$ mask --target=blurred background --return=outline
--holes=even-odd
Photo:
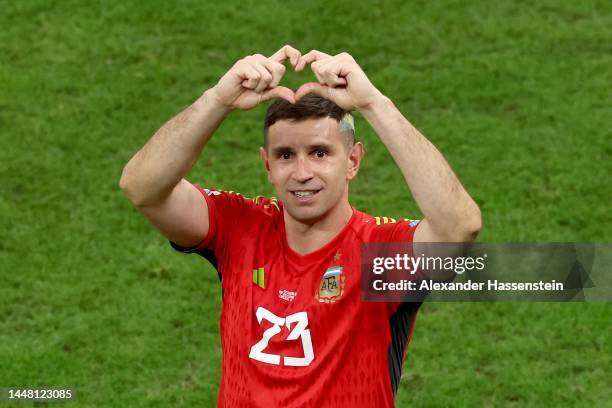
[[[606,1],[474,2],[441,1],[301,2],[103,1],[0,1],[0,386],[51,386],[77,389],[76,407],[120,406],[124,407],[215,406],[220,373],[220,286],[214,269],[199,256],[178,254],[133,208],[117,186],[123,166],[164,122],[190,104],[242,57],[258,52],[268,56],[286,43],[306,52],[314,48],[332,54],[345,51],[353,55],[373,82],[440,149],[484,213],[480,242],[612,242],[611,200],[612,6]],[[612,399],[610,326],[612,307],[604,303],[430,303],[423,306],[405,363],[396,406],[609,406]],[[273,195],[258,158],[265,105],[248,112],[234,112],[221,126],[188,176],[189,181],[252,195]],[[357,114],[357,136],[367,148],[360,174],[351,186],[351,205],[373,215],[414,218],[421,216],[389,154],[363,118]],[[293,87],[315,78],[308,68],[304,73],[288,72],[282,84]]]

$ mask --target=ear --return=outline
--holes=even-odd
[[[358,173],[361,161],[365,153],[364,145],[360,142],[356,142],[349,153],[349,163],[347,175],[347,180],[352,180]]]
[[[270,174],[270,168],[269,164],[268,155],[266,149],[262,147],[260,147],[260,152],[259,150],[260,155],[260,159],[261,159],[264,165],[267,175],[269,182],[272,182]]]

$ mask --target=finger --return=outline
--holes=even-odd
[[[295,67],[295,71],[299,71],[303,70],[306,64],[310,64],[317,61],[332,57],[329,55],[324,53],[317,50],[312,50],[304,55],[299,59],[298,63]]]
[[[281,98],[286,100],[292,104],[296,103],[294,92],[290,89],[286,87],[280,86],[271,89],[267,91],[262,94],[261,102],[269,100],[275,98]]]
[[[295,101],[297,102],[306,95],[310,93],[314,93],[327,99],[330,99],[329,96],[330,87],[314,82],[309,82],[300,86],[295,93]]]
[[[316,61],[320,61],[332,57],[329,55],[324,53],[317,50],[312,50],[301,57],[296,67],[296,71],[300,71],[304,68],[306,64],[310,64]]]
[[[284,65],[271,59],[267,58],[262,55],[257,54],[256,57],[259,62],[270,72],[272,76],[272,80],[268,86],[268,88],[273,88],[277,86],[280,82],[286,70]]]
[[[343,86],[347,85],[347,80],[346,76],[348,75],[348,71],[347,71],[344,63],[334,59],[330,59],[330,63],[327,64],[324,68],[325,72],[329,75],[332,81],[334,81],[335,86]]]
[[[325,85],[325,81],[318,67],[313,64],[314,65],[311,65],[312,70],[320,84],[323,85]]]
[[[264,65],[260,63],[256,63],[252,66],[260,73],[261,78],[255,89],[254,88],[255,92],[260,93],[267,89],[272,80],[272,73],[268,71]]]
[[[267,68],[272,72],[272,80],[269,86],[271,88],[278,86],[285,72],[285,67],[281,64],[272,61],[271,60],[269,64],[273,66]],[[275,65],[272,64],[277,64]]]
[[[318,77],[323,78],[323,84],[333,87],[339,86],[343,86],[347,84],[346,78],[340,77],[342,70],[342,64],[333,58],[315,62],[311,66],[312,70],[316,73],[318,73]]]
[[[295,67],[297,63],[301,56],[301,52],[294,48],[289,45],[285,45],[270,57],[273,61],[280,63],[284,62],[287,58],[289,58],[291,65]]]
[[[333,58],[334,64],[329,67],[334,75],[341,79],[347,80],[348,75],[355,69],[356,63],[350,55],[346,53],[342,53]]]
[[[238,75],[243,79],[242,86],[248,89],[255,89],[259,82],[261,78],[261,74],[251,65],[246,64],[238,71]]]

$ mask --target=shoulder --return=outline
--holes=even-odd
[[[281,208],[279,202],[276,197],[265,197],[260,195],[253,198],[244,198],[252,207],[257,209],[265,213],[272,215],[276,214],[281,212]]]
[[[202,193],[205,197],[208,205],[214,207],[217,211],[230,214],[237,217],[252,216],[260,215],[264,217],[274,217],[281,213],[281,208],[278,200],[274,197],[266,197],[259,195],[253,198],[248,197],[240,193],[236,192],[213,188],[203,188],[196,184],[196,186]]]
[[[420,221],[408,218],[395,218],[388,216],[384,216],[380,215],[376,216],[359,211],[359,218],[354,227],[356,234],[366,242],[388,241],[399,240],[403,241],[409,239],[411,240],[414,230]]]

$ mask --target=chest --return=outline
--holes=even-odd
[[[280,313],[285,313],[309,310],[315,311],[321,306],[331,309],[343,308],[344,304],[354,293],[359,291],[360,275],[359,252],[342,242],[331,248],[320,256],[297,259],[286,252],[281,243],[260,240],[254,245],[239,245],[221,265],[222,281],[224,292],[224,304],[229,306],[228,302],[242,299],[241,304],[249,300],[251,311],[261,307]]]
[[[251,244],[238,245],[220,262],[223,290],[223,304],[221,322],[224,344],[227,354],[248,356],[249,360],[265,364],[261,367],[281,367],[285,366],[310,367],[318,363],[335,361],[339,350],[351,350],[359,344],[371,344],[369,338],[385,339],[380,334],[384,332],[386,320],[379,304],[361,302],[361,284],[360,245],[353,240],[348,242],[341,241],[316,257],[306,257],[299,259],[283,250],[283,243],[265,238]]]

